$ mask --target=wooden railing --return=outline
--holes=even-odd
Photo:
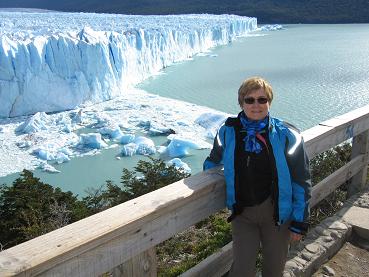
[[[0,253],[0,276],[37,276],[98,276],[107,273],[114,276],[156,276],[156,260],[154,246],[194,224],[224,208],[225,196],[225,185],[222,171],[218,168],[198,174],[99,213],[1,252]],[[369,106],[367,106],[324,122],[308,130],[303,133],[308,154],[310,158],[352,138],[353,145],[351,161],[316,185],[312,192],[312,205],[314,206],[342,184],[351,179],[350,194],[363,189],[366,179],[369,151]],[[220,276],[229,269],[232,259],[232,243],[219,251],[182,275],[185,276]]]

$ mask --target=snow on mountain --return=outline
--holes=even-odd
[[[185,60],[214,46],[226,44],[237,37],[246,35],[257,28],[257,19],[230,15],[185,15],[147,16],[71,13],[40,13],[0,12],[0,118],[12,117],[33,114],[37,112],[51,112],[67,110],[111,99],[126,93],[128,88],[175,62]]]

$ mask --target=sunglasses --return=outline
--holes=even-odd
[[[266,104],[268,101],[268,99],[264,97],[256,98],[258,99],[251,97],[248,97],[244,98],[245,105],[246,104],[254,104],[256,100],[259,104]]]

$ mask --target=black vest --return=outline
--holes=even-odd
[[[274,175],[273,168],[275,168],[275,162],[273,152],[269,140],[267,127],[261,133],[266,143],[266,146],[261,140],[257,139],[262,147],[262,151],[258,154],[245,151],[245,144],[243,140],[246,135],[246,131],[242,129],[242,126],[239,119],[235,126],[236,141],[235,154],[235,184],[236,202],[239,207],[245,207],[258,205],[265,201],[272,193],[272,182]]]

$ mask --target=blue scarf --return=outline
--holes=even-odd
[[[247,132],[245,138],[243,139],[245,144],[245,151],[250,152],[257,153],[257,154],[261,152],[262,148],[262,147],[256,138],[256,134],[263,130],[268,124],[269,116],[269,114],[262,120],[257,121],[249,120],[244,113],[245,112],[242,112],[240,118],[243,129]]]

